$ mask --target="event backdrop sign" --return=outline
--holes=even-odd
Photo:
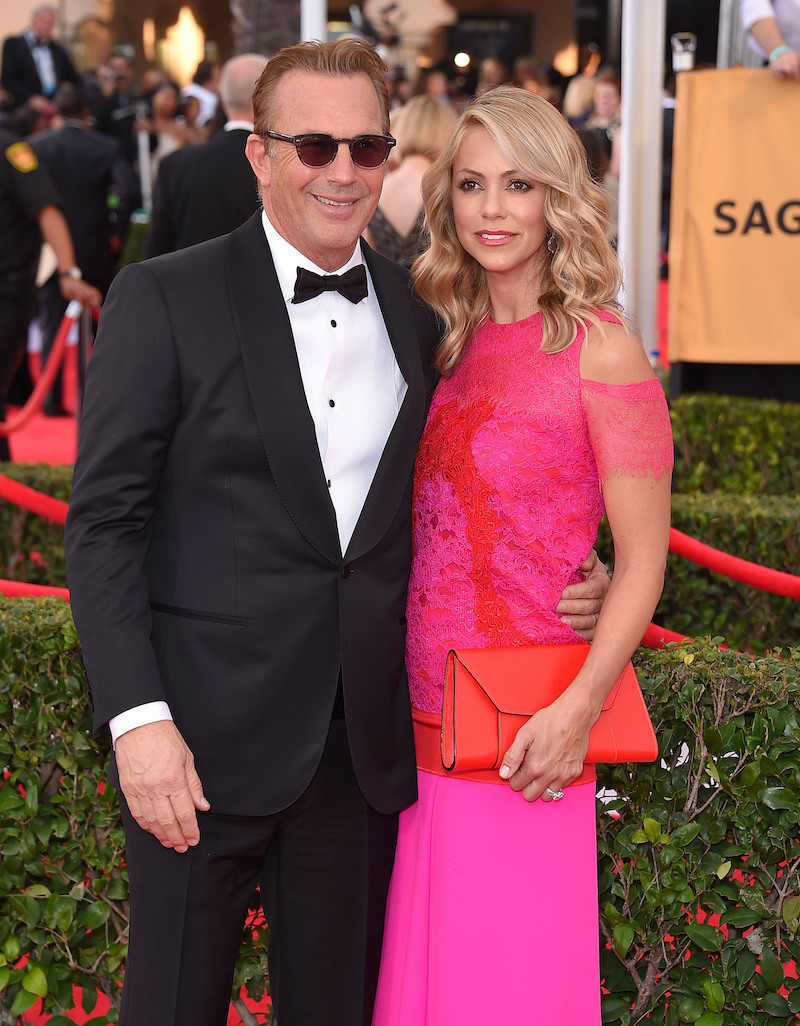
[[[752,363],[800,364],[800,83],[777,80],[768,69],[736,69],[683,72],[678,75],[670,225],[668,348],[669,361],[743,364]]]

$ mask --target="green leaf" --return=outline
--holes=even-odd
[[[723,745],[721,733],[717,727],[712,725],[706,729],[703,736],[707,747],[711,754],[715,756],[719,756],[723,754]]]
[[[11,971],[8,966],[2,965],[4,966],[0,966],[0,992],[7,986]]]
[[[685,927],[685,932],[692,942],[703,950],[710,951],[719,950],[720,934],[716,929],[708,924],[688,923]]]
[[[688,823],[676,829],[671,836],[673,846],[684,848],[701,832],[701,826],[697,823]]]
[[[651,843],[655,843],[659,841],[662,833],[660,824],[655,820],[651,818],[645,817],[643,825],[645,834],[647,838]]]
[[[681,999],[678,1005],[678,1016],[681,1022],[688,1023],[695,1023],[705,1011],[704,1002],[699,996],[694,995],[690,995]]]
[[[724,1026],[723,1016],[713,1011],[702,1014],[699,1018],[695,1020],[695,1026]]]
[[[617,1021],[625,1014],[630,1012],[633,1002],[614,995],[603,995],[602,1000],[602,1021],[605,1023],[612,1023]]]
[[[789,930],[792,934],[796,933],[800,924],[800,897],[792,897],[784,901],[782,909],[782,917]]]
[[[625,958],[633,941],[635,932],[632,923],[623,922],[616,925],[613,930],[613,940],[615,949],[621,958]]]
[[[759,800],[769,808],[775,811],[790,810],[797,810],[798,806],[798,799],[796,793],[785,787],[771,787],[766,788],[759,792],[758,796]]]
[[[37,898],[50,898],[51,892],[49,888],[42,884],[34,884],[26,890],[26,896]]]
[[[37,995],[20,988],[11,1006],[10,1011],[12,1017],[18,1017],[33,1006],[39,999]]]
[[[725,994],[724,989],[721,984],[710,979],[705,979],[703,986],[703,990],[708,1007],[713,1012],[720,1012],[724,1008],[725,1000]]]
[[[743,989],[747,983],[751,980],[755,972],[757,964],[757,959],[756,955],[748,950],[746,950],[737,958],[735,973],[740,989]]]
[[[111,900],[121,901],[127,899],[129,890],[127,882],[119,877],[115,877],[110,882],[106,891],[107,897]]]
[[[780,962],[770,949],[765,947],[760,956],[760,962],[761,974],[767,987],[770,991],[777,992],[783,986],[784,980],[784,971]]]
[[[81,920],[89,930],[99,929],[106,921],[110,913],[109,906],[104,902],[99,900],[90,904],[80,915]]]
[[[775,1018],[786,1019],[791,1013],[788,1003],[785,998],[776,993],[767,993],[761,998],[760,1003],[761,1008],[771,1016]]]
[[[722,915],[719,923],[728,925],[738,929],[743,929],[756,924],[761,921],[762,917],[761,913],[755,910],[747,908],[743,906],[739,906],[729,910]]]
[[[39,997],[45,997],[48,990],[47,977],[39,966],[30,968],[22,980],[21,984],[24,990]]]
[[[732,863],[729,861],[725,861],[717,868],[716,873],[717,877],[721,880],[727,876],[731,869]]]

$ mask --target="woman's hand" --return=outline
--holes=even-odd
[[[532,802],[541,797],[546,801],[552,800],[546,789],[557,793],[575,780],[581,773],[588,748],[589,734],[594,719],[588,706],[579,696],[565,692],[549,706],[537,712],[521,727],[505,755],[499,772],[502,779],[508,780],[513,790],[522,792],[525,799]]]

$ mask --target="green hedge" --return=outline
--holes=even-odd
[[[672,404],[671,413],[676,450],[675,491],[684,493],[721,491],[733,494],[775,494],[800,496],[800,404],[711,394],[697,393],[681,397]]]
[[[669,554],[664,590],[653,620],[661,626],[690,636],[723,635],[732,647],[760,652],[773,647],[797,644],[800,637],[800,602],[737,583],[719,574],[710,572],[679,556]],[[692,496],[676,494],[672,498],[672,526],[712,547],[751,562],[796,575],[800,567],[800,498],[713,494]],[[607,523],[603,520],[596,547],[608,564],[613,566],[613,547]]]
[[[65,561],[63,539],[63,526],[31,513],[11,503],[0,500],[0,577],[36,584],[61,587],[66,587]],[[0,473],[16,481],[59,500],[68,501],[72,482],[72,467],[60,465],[0,463]]]
[[[639,651],[639,674],[659,736],[662,765],[600,768],[600,782],[617,793],[612,803],[599,803],[599,858],[603,971],[610,996],[604,1000],[604,1022],[629,1026],[649,1011],[651,1023],[695,1022],[700,1026],[782,1023],[800,1009],[800,990],[782,976],[781,962],[800,958],[798,864],[800,860],[800,771],[797,760],[800,649],[786,658],[754,658],[694,642],[660,653]],[[115,793],[103,783],[107,744],[92,736],[77,639],[67,604],[57,599],[0,600],[0,765],[6,764],[0,802],[0,1022],[12,1022],[41,996],[54,1026],[68,1026],[74,984],[82,988],[90,1011],[100,990],[112,1001],[110,1016],[94,1015],[92,1026],[115,1021],[126,942],[128,884]],[[241,1009],[240,988],[259,999],[266,986],[263,961],[266,927],[245,931],[234,988]]]
[[[655,618],[659,624],[682,633],[697,636],[720,634],[735,648],[760,651],[777,646],[797,645],[800,640],[800,601],[771,594],[730,580],[671,554],[669,559],[664,591]],[[672,523],[677,529],[716,548],[754,563],[796,575],[800,569],[800,498],[769,496],[735,496],[717,494],[697,496],[677,495],[673,497]]]
[[[658,652],[641,652],[636,662],[659,740],[659,763],[599,768],[599,783],[616,796],[599,815],[600,927],[607,946],[601,950],[602,973],[609,995],[603,999],[603,1022],[613,1024],[736,1026],[797,1023],[800,1010],[800,982],[784,972],[788,962],[800,963],[800,770],[796,756],[800,727],[800,648],[779,658],[751,658],[706,642],[693,642]]]
[[[92,1026],[116,1021],[124,958],[127,950],[128,880],[123,854],[124,843],[115,790],[104,782],[109,743],[92,733],[78,640],[67,602],[55,599],[0,599],[0,769],[6,768],[0,784],[0,1023],[13,1022],[41,997],[52,1016],[51,1026],[70,1026],[64,1015],[73,1005],[73,984],[83,989],[84,1010],[93,1011],[99,991],[110,999],[112,1012],[92,1018]],[[241,1009],[239,991],[245,982],[252,997],[261,998],[266,986],[263,968],[266,926],[246,933],[236,971],[236,1005]],[[20,969],[18,962],[24,955],[28,963]]]

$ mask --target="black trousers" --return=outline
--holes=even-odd
[[[69,302],[61,294],[58,275],[54,275],[40,287],[38,293],[38,313],[42,336],[41,367],[45,366]],[[51,389],[43,404],[46,411],[53,411],[63,406],[63,375],[60,369]]]
[[[5,401],[7,389],[21,360],[25,356],[28,327],[35,310],[35,282],[33,277],[25,274],[14,274],[0,280],[0,421],[5,421]],[[4,437],[0,437],[0,460],[10,460],[8,440]]]
[[[270,931],[269,952],[270,987],[279,1026],[370,1026],[382,940],[385,903],[397,835],[397,815],[382,815],[367,805],[355,780],[344,721],[333,721],[320,765],[307,791],[286,810],[266,817],[225,816],[211,812],[200,815],[201,843],[182,855],[165,848],[134,822],[122,799],[131,887],[131,923],[120,1026],[225,1026],[233,975],[249,901],[258,883]]]

